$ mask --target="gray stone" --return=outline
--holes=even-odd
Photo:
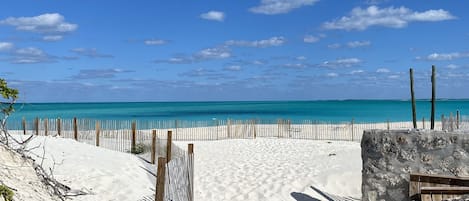
[[[469,176],[469,143],[469,133],[422,130],[366,130],[361,141],[363,165],[362,174],[362,200],[377,201],[377,200],[396,201],[410,200],[409,195],[409,173],[419,173],[462,176]]]

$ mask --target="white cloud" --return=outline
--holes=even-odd
[[[45,35],[47,36],[43,36],[42,40],[47,41],[58,41],[63,39],[63,36],[61,35]]]
[[[298,60],[304,60],[308,59],[304,56],[299,56],[295,58]]]
[[[209,12],[201,14],[200,17],[203,19],[216,21],[220,21],[220,22],[224,21],[225,17],[225,14],[223,12],[217,11],[209,11]]]
[[[51,62],[52,60],[51,56],[50,56],[42,50],[38,48],[32,47],[28,47],[26,48],[22,48],[18,49],[13,53],[13,57],[11,60],[12,63],[23,64],[41,63],[46,62]]]
[[[469,53],[464,53],[455,52],[451,53],[433,53],[429,55],[425,58],[426,60],[435,61],[452,60],[461,58],[465,58],[469,57]],[[421,57],[417,57],[416,59],[422,59]]]
[[[144,44],[149,45],[161,45],[166,44],[166,41],[165,40],[157,39],[148,39],[150,40],[146,40],[145,39]]]
[[[354,70],[349,73],[353,75],[356,74],[364,73],[364,71],[362,70]]]
[[[327,47],[331,49],[337,49],[341,47],[342,45],[338,43],[333,43],[335,44],[329,44]]]
[[[360,59],[356,58],[345,58],[343,59],[338,59],[334,61],[326,61],[319,65],[319,66],[324,67],[332,68],[345,67],[349,67],[356,66],[362,63],[362,62]]]
[[[375,71],[378,73],[387,73],[391,72],[389,69],[385,68],[380,68]]]
[[[249,10],[254,13],[264,14],[271,15],[287,13],[295,9],[299,8],[303,6],[309,6],[313,5],[320,0],[261,0],[261,4],[255,7],[250,8]]]
[[[459,66],[454,64],[450,64],[446,66],[446,68],[451,69],[455,69],[459,68]]]
[[[268,39],[252,41],[236,40],[230,40],[225,42],[226,45],[231,46],[254,47],[259,48],[271,47],[274,46],[279,46],[283,45],[286,41],[286,39],[284,37],[280,36],[277,37],[272,37]]]
[[[93,58],[112,58],[113,56],[109,54],[105,54],[99,53],[97,52],[96,48],[73,48],[75,49],[71,49],[71,51],[79,55],[88,57]]]
[[[199,59],[220,59],[227,58],[231,57],[231,53],[229,49],[228,48],[220,47],[215,47],[213,48],[209,48],[201,50],[195,54],[195,57]]]
[[[228,66],[224,68],[224,70],[231,71],[240,71],[242,69],[241,66],[237,65],[231,65],[233,66]]]
[[[326,29],[353,30],[364,30],[372,26],[380,26],[394,28],[402,28],[407,26],[411,22],[432,22],[455,19],[453,15],[447,11],[441,9],[435,10],[429,10],[422,12],[413,11],[405,7],[398,7],[400,8],[390,7],[381,9],[376,6],[370,6],[370,7],[363,9],[359,7],[353,9],[348,16],[344,16],[336,20],[323,23],[322,27]]]
[[[387,77],[390,79],[398,79],[401,77],[398,75],[391,75]]]
[[[330,77],[338,77],[338,74],[336,73],[327,73],[327,75],[325,76]]]
[[[8,25],[16,27],[17,30],[24,31],[47,34],[54,33],[67,33],[75,31],[78,27],[78,25],[69,23],[65,21],[65,18],[61,15],[57,13],[48,13],[32,17],[19,17],[17,18],[13,17],[9,17],[5,19],[0,21],[0,24]]]
[[[306,35],[305,37],[304,35],[303,41],[306,43],[314,43],[319,41],[320,39],[320,37],[316,37],[311,35]]]
[[[6,42],[0,42],[0,51],[6,51],[12,49],[14,45],[12,44],[14,43]]]
[[[369,46],[371,45],[371,42],[369,41],[350,41],[352,42],[348,42],[347,45],[350,48],[356,48],[360,47]]]

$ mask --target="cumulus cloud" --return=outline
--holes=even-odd
[[[230,65],[232,66],[228,66],[224,68],[224,70],[229,71],[241,71],[242,70],[241,66],[237,65]]]
[[[224,21],[225,17],[225,14],[223,12],[217,11],[210,11],[206,13],[203,13],[199,16],[203,19],[217,21],[221,22]]]
[[[251,47],[262,48],[270,47],[275,46],[279,46],[283,45],[286,41],[286,39],[284,37],[280,36],[275,36],[277,37],[273,37],[266,39],[253,41],[237,40],[230,40],[225,42],[226,45],[231,46]]]
[[[362,70],[354,70],[349,73],[352,74],[352,75],[364,73],[364,71]]]
[[[116,74],[122,73],[135,72],[133,71],[118,69],[82,69],[84,70],[80,70],[78,74],[73,76],[72,75],[72,79],[90,79],[109,78],[113,78],[117,75]]]
[[[63,39],[63,36],[61,35],[47,35],[45,36],[44,37],[43,35],[42,40],[51,42],[55,41],[59,41]]]
[[[330,49],[337,49],[341,47],[342,47],[342,45],[338,43],[333,43],[335,44],[330,44],[326,46]]]
[[[335,20],[323,23],[322,27],[326,29],[330,29],[345,30],[349,31],[354,30],[364,30],[372,26],[380,26],[394,28],[402,28],[407,26],[411,22],[434,22],[454,19],[457,18],[447,11],[442,9],[434,10],[429,10],[422,12],[413,11],[405,7],[401,7],[397,8],[393,7],[384,8],[382,9],[376,6],[370,6],[370,7],[363,9],[359,7],[353,9],[348,16],[344,16]]]
[[[249,10],[254,13],[270,15],[281,14],[287,13],[295,9],[305,6],[309,6],[313,5],[320,0],[261,0],[260,5],[250,8]]]
[[[389,69],[385,68],[380,68],[375,71],[378,73],[390,73],[391,71]]]
[[[96,49],[94,48],[73,48],[75,49],[71,49],[70,51],[75,53],[81,56],[84,56],[92,58],[112,58],[113,56],[109,54],[106,54],[98,53]]]
[[[311,35],[306,35],[305,37],[304,35],[303,41],[306,43],[314,43],[319,41],[320,39],[320,37],[316,37]]]
[[[201,50],[194,55],[195,58],[200,59],[204,59],[202,60],[209,59],[222,59],[231,57],[231,52],[228,48],[222,47],[216,47],[212,48],[208,48]]]
[[[439,61],[452,60],[461,58],[465,58],[469,57],[469,53],[466,53],[454,52],[452,53],[433,53],[429,55],[424,58],[423,59],[431,61]],[[422,59],[422,57],[418,57],[415,59]]]
[[[64,17],[60,14],[56,13],[48,13],[32,17],[9,17],[5,19],[0,21],[0,24],[14,26],[18,30],[46,34],[54,33],[57,34],[69,33],[75,31],[78,27],[78,25],[66,22]]]
[[[332,61],[326,61],[321,64],[318,65],[321,67],[333,68],[348,67],[357,66],[361,64],[362,62],[363,61],[357,58],[345,58],[343,59],[339,59]]]
[[[145,40],[144,43],[146,45],[162,45],[167,43],[167,41],[159,39],[147,39],[149,40]]]
[[[336,73],[327,73],[326,76],[329,77],[338,77],[338,74]]]
[[[26,47],[28,48],[24,48],[16,49],[12,54],[12,58],[10,59],[11,63],[20,64],[26,64],[41,63],[52,62],[54,61],[53,57],[49,55],[41,49],[33,47]]]
[[[369,41],[352,41],[347,43],[347,47],[351,48],[355,48],[369,46],[371,45],[371,42]]]
[[[14,44],[13,46],[13,43],[7,42],[0,42],[0,52],[3,51],[7,51],[13,48]]]

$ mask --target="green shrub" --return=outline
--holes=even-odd
[[[131,151],[132,154],[141,154],[151,149],[150,148],[150,147],[142,143],[138,143],[140,144],[136,144],[136,145]]]
[[[5,201],[13,201],[13,196],[14,194],[12,190],[6,186],[4,185],[0,185],[0,196],[2,196]]]

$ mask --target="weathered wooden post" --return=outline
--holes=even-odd
[[[231,139],[231,121],[228,117],[227,124],[227,133],[228,139]]]
[[[389,132],[390,128],[390,122],[388,118],[387,120],[387,129]]]
[[[172,138],[172,131],[168,131],[167,134],[167,144],[166,149],[167,147],[166,156],[167,161],[168,163],[171,159],[171,154]]]
[[[351,125],[351,141],[355,140],[354,139],[354,118],[352,118]]]
[[[152,139],[151,154],[151,163],[154,164],[155,164],[156,154],[156,135],[157,133],[155,129],[153,130],[152,131]]]
[[[39,135],[39,119],[40,118],[36,117],[34,123],[36,135]]]
[[[98,146],[100,146],[100,123],[98,119],[95,124],[96,134],[96,146],[100,147]]]
[[[156,183],[156,190],[155,197],[155,201],[163,201],[164,199],[165,180],[166,164],[167,162],[165,158],[163,157],[159,157],[158,160]]]
[[[409,71],[410,75],[410,86],[411,94],[412,110],[413,126],[415,130],[417,127],[416,109],[416,104],[414,92],[414,85],[413,70],[411,67]]]
[[[458,109],[456,112],[456,128],[459,129],[460,119],[460,113]]]
[[[188,144],[188,156],[190,160],[189,165],[190,165],[189,168],[189,188],[190,200],[193,201],[194,197],[194,166],[193,164],[194,160],[193,156],[194,152],[194,144]]]
[[[446,124],[444,114],[441,115],[441,120],[442,130],[445,130]]]
[[[78,131],[77,118],[75,117],[74,116],[73,121],[74,136],[74,139],[78,141]]]
[[[48,120],[46,117],[44,120],[44,131],[46,137],[48,134]]]
[[[449,121],[450,125],[449,126],[449,131],[454,131],[454,121],[453,114],[454,113],[450,112]]]
[[[61,120],[59,117],[57,120],[57,128],[58,136],[62,135],[61,134]]]
[[[432,88],[432,92],[431,109],[431,130],[434,130],[435,124],[435,107],[436,89],[436,68],[433,64],[432,67],[432,73],[431,78]]]
[[[135,153],[136,149],[136,122],[134,121],[132,121],[131,128],[131,153]]]
[[[23,133],[25,136],[27,132],[26,131],[26,121],[24,117],[23,116],[22,121]]]
[[[424,130],[425,128],[425,117],[422,118],[422,124]]]

